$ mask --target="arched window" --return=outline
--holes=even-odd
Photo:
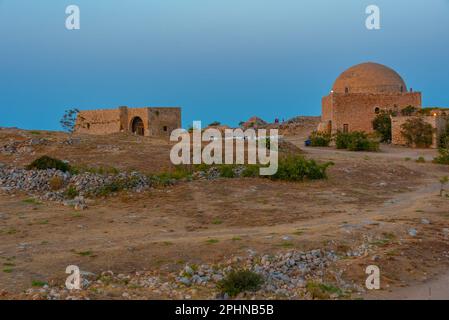
[[[349,93],[349,88],[347,87],[345,87],[345,93]]]
[[[378,114],[380,113],[380,108],[378,107],[375,108],[375,113]]]

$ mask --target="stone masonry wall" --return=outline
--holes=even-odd
[[[449,121],[449,119],[445,117],[441,116],[424,116],[423,118],[425,122],[430,124],[434,129],[433,140],[431,148],[437,148],[438,144],[438,140],[440,136],[445,130],[446,126]],[[398,116],[396,117],[392,117],[392,144],[399,145],[406,145],[406,141],[401,132],[402,131],[401,126],[403,124],[408,120],[413,118],[416,116]]]
[[[101,135],[122,132],[132,132],[132,126],[133,120],[137,117],[141,118],[144,125],[144,136],[169,136],[173,129],[181,128],[181,109],[177,107],[153,107],[135,108],[119,107],[118,109],[96,110],[82,111],[79,113],[75,127],[76,133],[95,134]]]
[[[343,126],[347,123],[349,131],[358,131],[373,132],[372,121],[376,115],[376,108],[400,111],[403,108],[410,105],[421,108],[421,93],[417,92],[410,92],[408,93],[394,93],[372,94],[357,93],[353,94],[338,94],[334,93],[330,95],[332,102],[332,131],[335,132],[338,130],[343,131]],[[323,104],[323,111],[328,107]]]

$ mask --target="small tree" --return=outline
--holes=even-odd
[[[63,130],[68,132],[71,134],[74,132],[77,119],[79,113],[79,109],[74,108],[72,109],[66,110],[65,113],[60,121],[61,126]],[[85,118],[80,118],[79,120],[81,123],[84,119]]]
[[[428,147],[432,144],[433,138],[433,130],[432,126],[424,121],[422,117],[415,117],[417,118],[408,119],[405,123],[401,125],[401,133],[406,140],[407,145],[414,147]]]
[[[449,181],[449,177],[447,176],[443,176],[445,177],[440,178],[439,182],[441,183],[440,192],[440,196],[442,197],[445,190],[445,186]]]
[[[391,112],[381,111],[380,113],[376,115],[375,119],[372,121],[373,129],[380,134],[381,138],[381,142],[383,142],[390,143],[392,138],[392,131]]]

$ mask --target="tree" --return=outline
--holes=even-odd
[[[373,129],[380,134],[381,138],[381,142],[390,143],[392,138],[392,133],[391,112],[381,111],[380,113],[376,115],[375,119],[372,121]]]
[[[414,147],[428,147],[432,145],[433,137],[433,130],[432,126],[424,121],[422,117],[414,117],[416,118],[409,119],[403,124],[401,126],[401,133],[406,140],[407,145]]]
[[[63,130],[68,132],[71,134],[74,132],[77,119],[79,113],[79,109],[74,108],[72,109],[66,110],[65,113],[60,121],[61,126]],[[82,117],[79,120],[81,124],[85,120]]]

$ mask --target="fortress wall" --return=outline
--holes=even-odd
[[[152,107],[148,109],[149,125],[149,136],[165,136],[169,137],[172,131],[176,129],[181,128],[181,109],[177,107]]]
[[[107,110],[99,110],[81,111],[78,116],[75,127],[75,131],[79,133],[98,134],[107,134],[121,131],[120,130],[120,111],[117,109],[109,109]]]
[[[132,132],[132,123],[135,117],[138,117],[142,119],[144,126],[144,134],[145,136],[149,136],[149,130],[150,126],[149,123],[148,108],[127,108],[127,124],[125,128],[125,131]]]
[[[173,130],[181,127],[181,109],[178,107],[150,107],[136,108],[120,107],[117,109],[81,111],[78,116],[75,131],[79,133],[96,134],[107,134],[119,132],[132,132],[132,125],[133,121],[137,116],[141,119],[144,125],[144,136],[158,136],[162,137],[169,136]]]
[[[358,131],[373,132],[372,121],[376,115],[376,108],[387,110],[394,110],[399,112],[403,108],[410,105],[421,108],[421,93],[417,92],[411,93],[393,93],[371,94],[358,93],[352,94],[331,94],[333,101],[333,131],[342,130],[345,123],[349,125],[349,131]]]

